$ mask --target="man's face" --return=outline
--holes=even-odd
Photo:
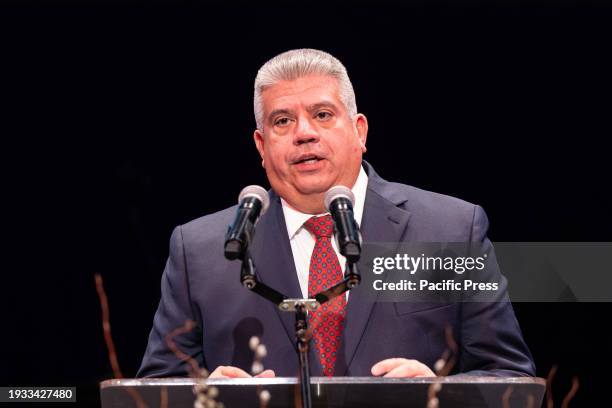
[[[256,129],[254,136],[257,148],[263,160],[267,175],[273,189],[291,205],[303,212],[321,211],[322,203],[322,196],[330,187],[340,184],[351,188],[356,180],[365,148],[367,133],[367,121],[364,115],[359,114],[351,118],[340,98],[337,79],[327,76],[308,76],[292,81],[282,81],[265,89],[262,94],[263,110],[263,133]],[[313,207],[313,202],[320,202],[320,206]]]

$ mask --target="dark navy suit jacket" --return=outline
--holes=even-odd
[[[243,287],[239,280],[241,262],[225,260],[223,253],[224,235],[235,214],[235,206],[177,227],[172,234],[169,259],[162,277],[162,294],[144,358],[137,376],[160,377],[187,375],[187,365],[166,347],[165,336],[189,319],[197,323],[195,330],[174,339],[179,348],[211,371],[220,365],[233,365],[250,372],[253,356],[247,341],[254,335],[260,336],[268,351],[263,367],[275,370],[277,376],[297,376],[298,364],[294,338],[294,315],[280,311],[274,305]],[[444,328],[451,325],[459,346],[459,355],[455,371],[479,375],[516,376],[535,375],[535,370],[529,350],[524,342],[510,302],[431,304],[403,302],[367,302],[363,287],[356,287],[349,295],[342,345],[339,351],[335,375],[369,376],[372,365],[385,358],[400,357],[419,360],[431,368],[447,347]],[[458,199],[383,180],[365,160],[363,164],[369,178],[361,229],[364,242],[458,242],[481,241],[489,245],[486,235],[488,221],[482,208]],[[301,298],[301,293],[279,196],[272,192],[269,210],[260,218],[250,251],[260,280],[290,297]],[[316,350],[311,347],[310,358],[312,375],[321,375],[321,367]]]

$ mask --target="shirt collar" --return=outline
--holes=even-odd
[[[288,234],[290,241],[303,226],[304,223],[314,215],[312,214],[306,214],[299,211],[290,206],[285,200],[281,198],[281,202]],[[360,226],[362,218],[368,181],[368,177],[362,165],[357,178],[352,190],[355,197],[355,204],[353,209],[356,222]],[[327,212],[320,214],[315,214],[318,216],[328,214]]]

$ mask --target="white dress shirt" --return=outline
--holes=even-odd
[[[315,245],[316,240],[309,231],[304,228],[303,224],[314,215],[300,212],[289,205],[285,200],[281,198],[282,207],[292,251],[294,261],[303,298],[308,298],[308,282],[310,261]],[[352,191],[355,197],[354,214],[357,224],[361,225],[368,180],[367,174],[361,166],[359,174]],[[332,245],[338,257],[342,271],[344,273],[346,261],[345,257],[340,254],[336,240],[332,239]],[[329,213],[323,213],[316,216],[324,215]]]

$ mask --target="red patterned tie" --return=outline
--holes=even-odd
[[[313,217],[304,223],[304,227],[316,238],[315,246],[311,257],[309,273],[308,291],[311,298],[318,293],[341,281],[343,277],[339,261],[331,242],[333,231],[333,222],[331,214],[319,217]],[[309,314],[309,320],[315,346],[319,353],[324,376],[333,376],[336,359],[341,337],[346,311],[346,296],[341,295],[325,303],[315,312]]]

